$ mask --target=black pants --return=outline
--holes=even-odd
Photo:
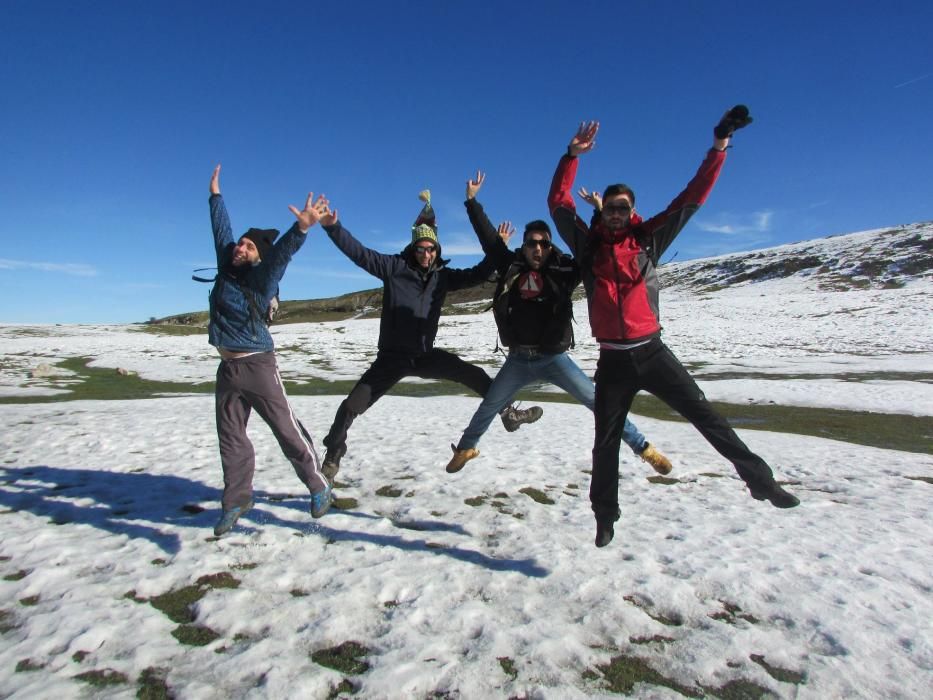
[[[688,420],[722,456],[730,461],[741,478],[750,486],[767,486],[774,483],[773,473],[765,461],[750,451],[723,417],[717,413],[684,367],[660,339],[655,339],[632,350],[601,350],[595,377],[595,439],[593,451],[593,469],[590,490],[591,505],[597,520],[613,521],[618,519],[619,448],[624,423],[637,391],[645,390],[662,400]]]
[[[347,433],[355,418],[363,413],[384,395],[403,377],[410,376],[433,379],[446,379],[466,386],[481,396],[485,396],[492,382],[488,374],[479,367],[468,363],[451,353],[438,349],[420,355],[401,354],[380,351],[375,360],[344,401],[340,404],[329,432],[322,442],[331,451],[345,452]]]

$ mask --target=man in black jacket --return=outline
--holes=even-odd
[[[486,280],[494,271],[493,262],[486,256],[477,267],[452,270],[442,258],[429,191],[425,190],[419,196],[425,204],[412,230],[412,242],[399,254],[383,254],[364,246],[345,229],[327,203],[327,213],[319,220],[326,232],[342,252],[361,268],[382,280],[384,284],[377,357],[339,407],[329,432],[323,441],[327,449],[322,469],[332,484],[346,449],[347,432],[354,421],[405,376],[450,380],[464,385],[484,397],[493,381],[482,368],[469,364],[452,353],[433,347],[440,315],[447,292],[477,285]],[[522,410],[509,406],[499,413],[505,427],[510,432],[541,417],[542,411],[538,406]]]
[[[463,434],[446,469],[452,473],[461,470],[466,462],[480,455],[477,445],[496,414],[511,402],[516,393],[531,382],[545,380],[563,389],[592,411],[595,403],[594,383],[566,353],[572,343],[572,293],[581,280],[580,270],[573,258],[562,253],[552,244],[550,229],[544,221],[536,220],[526,225],[521,247],[513,252],[505,244],[511,226],[507,223],[494,228],[476,197],[486,177],[479,171],[475,178],[467,182],[465,204],[470,220],[487,256],[495,260],[499,278],[493,301],[493,310],[502,344],[510,349],[506,360]],[[626,420],[623,439],[632,450],[661,474],[670,473],[672,466],[668,459],[646,440],[631,421]]]

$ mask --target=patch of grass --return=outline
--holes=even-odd
[[[518,672],[513,660],[508,657],[496,657],[503,671],[511,680],[515,680]]]
[[[140,700],[171,700],[175,697],[166,682],[166,678],[169,671],[169,668],[149,667],[142,672],[137,680],[137,692],[136,697]]]
[[[342,673],[353,675],[358,675],[366,672],[370,667],[368,663],[362,660],[370,650],[360,643],[353,641],[348,641],[336,646],[318,650],[312,653],[311,657],[314,662]]]
[[[226,571],[200,577],[195,584],[172,590],[147,600],[153,607],[162,612],[174,622],[185,624],[194,622],[194,615],[191,609],[192,605],[203,597],[210,589],[225,588],[237,588],[241,582]],[[135,590],[124,596],[140,602],[147,602],[135,597]]]
[[[74,678],[95,687],[105,687],[129,683],[126,675],[112,669],[101,669],[78,674]]]
[[[79,663],[83,662],[84,659],[92,652],[83,650],[79,650],[74,653],[71,658],[74,662]]]
[[[357,688],[347,679],[343,679],[340,683],[333,687],[327,697],[327,700],[335,700],[345,694],[352,695],[357,694]]]
[[[656,634],[650,637],[642,636],[629,638],[630,643],[638,645],[644,645],[654,643],[658,643],[662,644],[673,643],[677,640],[673,638],[660,635]]]
[[[388,485],[381,487],[375,491],[375,495],[386,497],[397,498],[402,496],[402,490],[392,486]]]
[[[168,562],[165,559],[161,558],[156,558],[154,559],[149,563],[155,566],[166,566]]]
[[[664,485],[671,485],[675,484],[680,483],[680,479],[675,478],[656,475],[645,477],[650,483]]]
[[[723,606],[724,610],[709,615],[710,618],[730,624],[736,624],[736,618],[744,620],[752,624],[757,624],[761,621],[753,615],[747,613],[743,613],[741,608],[737,605],[724,601],[719,601]]]
[[[596,667],[607,683],[609,690],[619,693],[630,694],[634,689],[635,684],[644,683],[671,689],[693,699],[703,697],[703,693],[695,689],[682,685],[671,679],[667,678],[649,666],[647,662],[633,656],[620,655],[612,658],[608,664],[598,665]]]
[[[472,507],[478,507],[484,504],[486,500],[486,496],[477,496],[475,497],[471,497],[464,500],[464,503]]]
[[[43,669],[46,665],[45,663],[35,662],[28,658],[18,661],[15,668],[15,673],[24,672],[35,671]]]
[[[552,499],[548,497],[546,493],[534,487],[525,487],[519,490],[519,492],[526,495],[539,504],[550,505],[556,503]]]
[[[19,603],[24,606],[33,606],[37,605],[40,600],[40,595],[36,595],[30,596],[20,599]]]
[[[718,688],[709,688],[704,686],[703,690],[712,695],[723,700],[758,700],[762,698],[774,697],[774,694],[769,690],[751,681],[743,679],[735,679]]]
[[[290,590],[290,595],[293,597],[305,597],[310,596],[308,592],[298,588],[294,588]]]
[[[359,504],[357,499],[350,497],[343,497],[339,498],[335,498],[332,504],[332,508],[339,510],[350,510],[358,507]]]
[[[205,508],[200,506],[196,504],[186,504],[180,508],[184,512],[191,515],[199,514],[205,511]]]
[[[7,610],[0,610],[0,634],[16,629],[18,626],[15,622],[15,618],[11,612]]]
[[[182,624],[174,629],[171,634],[182,644],[190,646],[204,646],[212,642],[220,637],[220,635],[207,626],[190,624]]]
[[[762,667],[772,678],[780,682],[788,683],[798,685],[806,683],[806,674],[778,667],[767,664],[763,655],[753,654],[749,656],[751,660]]]
[[[204,335],[208,335],[207,322],[208,320],[206,312],[203,316],[203,325],[186,325],[178,323],[164,323],[156,324],[152,323],[138,324],[131,327],[131,330],[142,332],[154,335],[179,336]]]
[[[243,563],[241,564],[235,564],[231,566],[232,569],[237,570],[251,570],[255,569],[260,565],[257,563]]]
[[[8,581],[18,581],[26,577],[30,572],[27,570],[20,570],[12,574],[9,574],[3,577],[3,580]]]
[[[921,481],[926,483],[933,484],[933,477],[923,476],[906,476],[905,478],[913,480]]]

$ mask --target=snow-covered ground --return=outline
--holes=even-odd
[[[597,550],[587,496],[592,416],[577,404],[546,403],[543,419],[510,435],[495,423],[481,444],[482,455],[455,476],[444,471],[450,448],[479,402],[475,397],[385,398],[354,424],[337,495],[358,501],[312,522],[301,486],[261,420],[250,426],[257,453],[256,506],[227,537],[212,537],[221,483],[211,395],[178,396],[136,401],[89,401],[0,405],[0,610],[0,698],[134,697],[138,678],[149,668],[179,698],[325,698],[348,676],[361,698],[573,698],[613,696],[600,669],[618,656],[638,659],[675,684],[714,694],[733,680],[753,683],[780,698],[930,698],[933,683],[933,529],[929,520],[933,459],[926,455],[764,431],[739,431],[803,503],[785,512],[750,499],[730,467],[687,425],[634,416],[639,425],[674,461],[673,484],[648,480],[651,470],[627,452],[623,455],[622,516],[611,546]],[[933,281],[920,278],[899,289],[826,293],[787,279],[733,287],[710,294],[666,289],[662,301],[666,339],[684,361],[695,366],[708,397],[933,417]],[[39,364],[76,356],[94,357],[94,366],[125,367],[147,378],[188,382],[211,381],[218,361],[203,336],[161,336],[115,326],[0,326],[0,387],[5,396],[47,393],[53,381],[26,376]],[[356,379],[372,357],[377,320],[275,326],[281,368],[287,379]],[[205,646],[182,645],[171,633],[180,625],[147,601],[222,572],[239,580],[238,588],[211,587],[192,608],[194,621],[220,636]],[[493,320],[489,314],[446,318],[437,343],[495,369]],[[364,645],[368,670],[344,674],[317,663],[310,655],[349,640]],[[295,411],[319,442],[342,396],[293,397]],[[586,308],[579,304],[576,359],[591,373],[598,353],[587,333]],[[681,697],[675,690],[647,682],[634,687],[635,698]],[[93,686],[75,676],[106,670],[114,685]]]

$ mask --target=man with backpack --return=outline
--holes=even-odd
[[[217,374],[215,397],[216,420],[224,479],[222,502],[223,514],[213,530],[216,537],[224,534],[253,506],[252,483],[255,466],[255,452],[245,430],[253,408],[271,428],[283,452],[311,494],[310,510],[312,517],[319,518],[327,512],[332,502],[332,491],[320,468],[319,459],[310,437],[292,413],[277,367],[273,340],[266,324],[266,315],[288,263],[305,241],[307,232],[320,218],[325,209],[323,196],[314,203],[310,192],[303,210],[288,206],[298,221],[277,241],[278,230],[251,228],[234,242],[230,220],[219,189],[220,164],[211,176],[209,201],[218,273],[210,294],[209,342],[218,349],[221,359]]]
[[[592,411],[596,394],[593,383],[566,352],[573,344],[572,322],[573,314],[571,295],[581,280],[580,271],[573,258],[564,254],[553,245],[547,222],[536,220],[528,223],[524,229],[522,246],[514,251],[509,250],[504,239],[510,235],[508,223],[494,228],[476,197],[486,177],[479,171],[475,178],[467,181],[465,204],[469,218],[486,254],[496,261],[499,279],[493,298],[493,312],[502,345],[509,348],[508,356],[456,446],[451,446],[454,453],[446,468],[449,473],[457,472],[469,461],[479,456],[478,443],[498,411],[510,402],[521,388],[534,381],[549,381],[567,392]],[[622,438],[632,450],[661,474],[670,473],[672,466],[668,459],[645,439],[632,422],[626,421]]]
[[[726,149],[734,132],[753,122],[745,105],[738,105],[729,110],[715,127],[713,144],[688,186],[660,213],[644,221],[635,211],[635,193],[625,184],[610,185],[602,194],[602,206],[588,226],[576,213],[572,190],[579,158],[594,148],[598,122],[582,123],[558,164],[548,196],[548,205],[558,231],[580,263],[588,302],[592,333],[601,346],[596,375],[595,434],[590,498],[597,525],[595,543],[598,548],[610,544],[620,514],[618,500],[618,450],[622,427],[636,394],[643,389],[657,396],[692,423],[720,454],[730,461],[755,500],[768,500],[774,507],[789,508],[799,505],[798,499],[778,485],[768,464],[745,445],[725,419],[715,410],[685,368],[661,340],[657,269],[661,255],[708,197],[726,160]]]
[[[344,401],[340,404],[329,432],[323,441],[327,449],[323,469],[332,485],[347,449],[346,442],[348,431],[353,422],[405,376],[449,380],[462,384],[484,397],[493,381],[481,367],[467,363],[452,353],[433,347],[441,312],[447,292],[478,285],[487,280],[494,271],[493,263],[487,255],[477,266],[467,269],[452,269],[442,257],[435,216],[430,200],[430,192],[426,190],[419,195],[424,205],[412,229],[411,242],[400,254],[383,254],[364,246],[344,228],[335,211],[326,213],[320,220],[323,228],[341,251],[358,266],[382,280],[384,285],[377,356]],[[507,431],[517,430],[522,424],[534,422],[543,414],[540,407],[525,409],[507,406],[499,414]]]

